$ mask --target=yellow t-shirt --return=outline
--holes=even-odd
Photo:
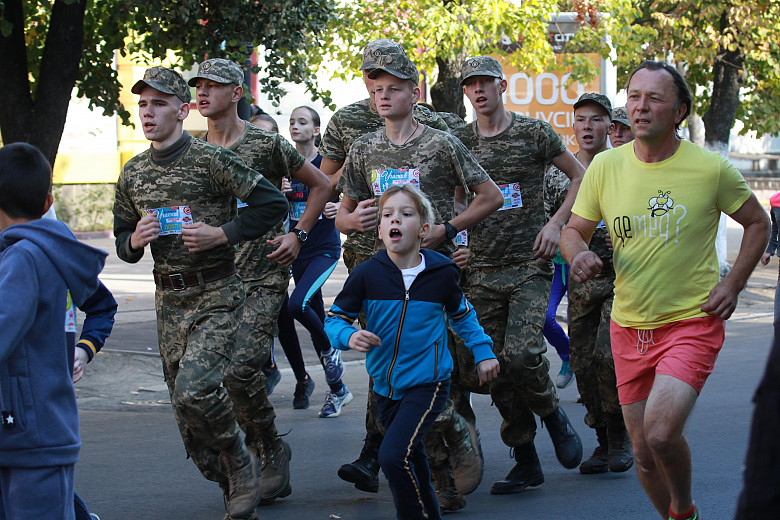
[[[583,218],[596,222],[604,220],[612,237],[616,277],[612,319],[621,326],[646,329],[657,328],[668,323],[705,315],[700,308],[706,302],[709,292],[719,281],[718,265],[714,243],[721,211],[732,215],[749,197],[751,192],[738,170],[718,154],[710,152],[687,141],[682,141],[679,150],[669,159],[656,163],[645,163],[636,158],[631,144],[598,154],[586,172],[572,211]]]

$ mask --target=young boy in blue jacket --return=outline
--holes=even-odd
[[[99,288],[98,275],[105,262],[105,253],[80,243],[63,223],[39,218],[51,207],[51,168],[43,156],[34,146],[15,142],[0,149],[0,303],[0,378],[0,519],[30,519],[53,518],[70,520],[74,518],[74,469],[80,446],[77,407],[71,372],[74,365],[74,349],[68,344],[63,323],[69,290],[76,306],[84,306]]]
[[[481,385],[498,375],[499,365],[492,351],[492,341],[485,333],[457,283],[458,271],[456,264],[439,253],[420,249],[421,242],[429,233],[434,216],[431,204],[423,193],[409,184],[389,186],[379,200],[379,235],[386,248],[355,268],[331,308],[325,326],[332,345],[340,349],[367,352],[366,367],[373,381],[382,423],[387,430],[379,451],[379,463],[389,482],[398,518],[404,520],[441,518],[422,439],[445,406],[453,363],[447,347],[446,318],[473,353]],[[366,313],[367,328],[359,331],[352,324],[362,310]]]

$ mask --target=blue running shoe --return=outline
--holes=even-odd
[[[344,371],[344,366],[341,357],[341,351],[332,347],[331,349],[320,356],[320,360],[325,372],[326,382],[330,385],[338,383],[342,378]]]
[[[280,381],[282,376],[277,366],[275,364],[269,369],[264,368],[262,369],[265,374],[267,379],[266,388],[267,395],[271,395],[277,385]]]
[[[342,391],[337,393],[329,391],[326,396],[325,402],[319,414],[319,417],[324,418],[336,417],[340,415],[342,407],[347,405],[353,400],[353,396],[346,386],[345,384]]]

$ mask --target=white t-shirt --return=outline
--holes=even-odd
[[[420,257],[421,261],[419,265],[411,268],[401,270],[403,277],[406,291],[408,291],[411,285],[418,275],[418,274],[424,270],[426,265],[424,257],[420,252]]]

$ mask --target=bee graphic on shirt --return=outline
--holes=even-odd
[[[650,198],[648,202],[649,206],[647,209],[651,209],[651,217],[661,216],[667,213],[672,209],[674,202],[672,198],[670,197],[671,191],[658,190],[658,195]]]

